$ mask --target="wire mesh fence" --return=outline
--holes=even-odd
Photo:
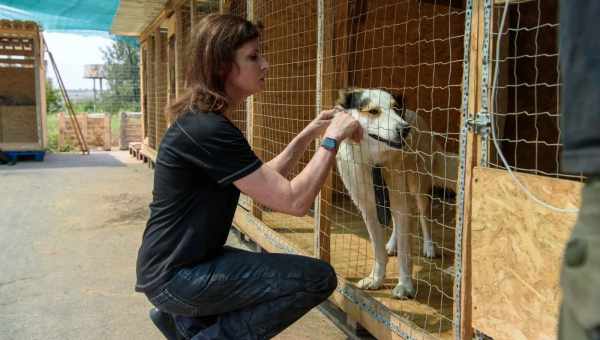
[[[492,77],[494,68],[498,64],[498,76],[495,101],[490,104],[494,117],[496,140],[511,170],[550,177],[583,180],[581,174],[567,174],[561,170],[560,94],[562,85],[560,77],[558,35],[560,25],[558,19],[558,1],[536,1],[511,3],[508,5],[505,26],[499,27],[504,8],[504,3],[494,6],[494,19],[490,27],[493,46],[489,73]],[[488,166],[496,168],[506,168],[491,141],[489,145],[490,157],[483,157]],[[493,87],[491,80],[487,86],[491,95]]]
[[[462,1],[424,3],[417,1],[323,1],[322,25],[319,29],[319,13],[317,1],[286,2],[261,1],[254,3],[250,17],[264,24],[260,47],[270,66],[266,90],[255,97],[243,116],[251,117],[251,133],[253,148],[265,162],[276,156],[315,116],[318,110],[332,108],[338,101],[338,91],[360,88],[380,117],[367,120],[369,131],[385,134],[395,129],[396,116],[402,116],[410,129],[402,148],[395,149],[375,137],[367,137],[361,146],[348,146],[345,160],[339,160],[337,169],[321,194],[319,214],[303,218],[292,218],[255,205],[253,213],[274,230],[284,235],[309,254],[315,252],[314,224],[328,225],[330,234],[322,238],[315,254],[326,253],[339,275],[364,288],[374,297],[421,329],[442,338],[451,336],[453,305],[454,222],[456,207],[453,194],[456,190],[462,77],[465,10]],[[413,270],[403,280],[414,281],[415,300],[399,302],[392,296],[400,274],[397,256],[375,256],[391,235],[394,223],[402,230],[413,250],[402,248],[400,257],[414,262]],[[370,275],[373,264],[383,262],[387,279],[368,288],[360,280]],[[312,147],[288,177],[294,177],[306,164],[314,152]],[[347,107],[357,115],[369,114],[363,107]],[[383,238],[369,235],[368,229],[384,231]],[[393,97],[404,99],[395,104],[385,99]],[[342,180],[349,168],[353,180]],[[392,112],[392,106],[399,112],[385,116],[382,112]],[[235,8],[244,7],[241,1]]]
[[[331,35],[331,50],[326,52],[325,65],[332,65],[324,73],[324,78],[333,78],[326,90],[349,88],[369,89],[361,96],[372,104],[349,108],[369,116],[367,127],[370,136],[358,147],[350,145],[338,159],[337,175],[332,183],[330,201],[323,203],[331,206],[331,242],[332,262],[339,273],[357,283],[359,287],[376,288],[372,295],[383,301],[390,309],[434,336],[442,338],[452,335],[454,241],[456,204],[451,193],[455,192],[461,101],[465,10],[461,1],[438,2],[396,1],[354,1],[342,2],[326,1],[325,17],[334,19],[326,22],[325,31]],[[398,113],[408,127],[401,136],[404,141],[399,147],[380,141],[399,127]],[[382,263],[385,267],[385,280],[381,283],[371,283],[380,279],[374,273]],[[400,302],[392,298],[402,298],[414,294],[414,299]],[[389,94],[396,97],[391,107],[388,101]],[[415,292],[405,292],[412,283]],[[386,262],[387,253],[395,254]],[[394,226],[396,242],[392,238]]]

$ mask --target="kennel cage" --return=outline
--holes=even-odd
[[[28,21],[22,21],[0,20],[0,149],[6,151],[44,151],[47,145],[45,82],[45,69],[43,39],[41,31],[36,23]]]
[[[260,47],[270,66],[266,90],[234,108],[231,118],[249,140],[256,153],[266,162],[280,152],[320,111],[332,107],[341,88],[376,88],[404,96],[406,108],[419,114],[428,124],[418,130],[439,147],[404,151],[408,157],[418,157],[426,166],[414,169],[386,168],[373,170],[401,176],[413,173],[435,184],[435,189],[420,193],[396,192],[406,199],[428,198],[425,214],[410,210],[413,271],[417,299],[400,301],[392,298],[391,292],[398,274],[394,257],[387,264],[387,278],[382,290],[359,290],[355,284],[368,273],[374,257],[363,220],[335,169],[306,217],[284,217],[242,196],[235,220],[236,226],[266,250],[317,256],[332,263],[339,275],[339,286],[330,300],[379,339],[404,338],[470,338],[473,328],[495,338],[504,338],[509,331],[536,334],[553,331],[550,322],[555,319],[558,256],[574,215],[555,212],[533,202],[514,182],[513,176],[524,181],[529,191],[555,206],[577,207],[578,190],[584,177],[560,171],[560,83],[556,35],[558,31],[557,1],[526,0],[510,1],[506,25],[498,28],[505,0],[288,1],[228,0],[219,2],[191,1],[173,2],[142,34],[142,76],[146,149],[156,152],[165,123],[159,122],[163,104],[172,101],[182,89],[180,44],[202,14],[219,10],[265,24]],[[384,186],[379,180],[373,188],[378,193],[379,221],[389,236],[392,224],[388,216],[398,213],[386,201]],[[432,259],[422,256],[421,219],[430,229],[438,256]],[[296,176],[310,159],[318,144],[316,140],[288,176]],[[492,141],[496,138],[513,174],[505,170]],[[491,98],[493,70],[497,60],[499,64],[497,95]],[[517,283],[528,287],[512,301],[506,296],[514,291]],[[487,118],[492,118],[498,136],[493,138]],[[536,234],[550,230],[550,237],[534,239]],[[540,275],[541,267],[552,268],[552,275]],[[515,259],[516,254],[524,254],[527,261],[519,263]],[[503,36],[498,51],[495,46],[498,36]],[[503,254],[490,261],[491,253]]]

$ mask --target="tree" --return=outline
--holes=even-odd
[[[62,96],[59,89],[54,87],[53,82],[51,78],[46,78],[46,97],[47,113],[52,114],[59,112],[62,108]]]
[[[139,64],[139,47],[136,43],[122,37],[114,36],[112,45],[102,50],[103,56],[105,63],[105,73],[107,82],[109,87],[106,92],[102,95],[102,100],[100,106],[103,110],[112,113],[116,113],[122,111],[140,111],[140,105]]]

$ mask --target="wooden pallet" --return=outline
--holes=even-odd
[[[133,157],[140,161],[143,160],[143,157],[141,153],[142,143],[136,142],[133,142],[129,143],[129,154]]]

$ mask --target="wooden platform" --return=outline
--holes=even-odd
[[[147,145],[146,144],[142,144],[140,154],[141,160],[145,161],[144,162],[144,163],[148,163],[148,166],[153,169],[154,169],[156,160],[157,152],[157,151],[151,148]]]
[[[143,156],[141,155],[141,151],[142,143],[136,142],[130,142],[128,146],[129,154],[138,160],[143,160]]]
[[[405,319],[419,328],[439,339],[450,339],[453,335],[452,328],[454,273],[453,269],[454,259],[454,229],[447,226],[450,221],[454,221],[454,206],[437,201],[432,208],[436,220],[445,222],[446,226],[438,222],[433,228],[433,239],[437,246],[438,258],[430,259],[420,256],[422,240],[419,232],[413,235],[413,275],[417,295],[415,299],[402,301],[392,298],[391,291],[397,283],[398,270],[396,257],[391,257],[388,263],[385,287],[378,291],[363,291],[387,308],[393,313]],[[344,210],[338,209],[332,220],[331,251],[332,264],[339,276],[353,284],[369,274],[373,260],[372,249],[367,232],[361,217],[353,207],[338,202],[335,206],[344,207]],[[263,223],[291,243],[293,247],[306,254],[314,255],[314,219],[309,216],[300,218],[273,212],[262,212]],[[391,228],[386,228],[389,237]]]

